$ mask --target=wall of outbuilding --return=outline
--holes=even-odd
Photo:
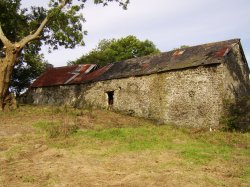
[[[33,88],[26,94],[25,103],[60,105],[67,105],[79,107],[94,106],[104,108],[110,108],[128,114],[157,120],[163,123],[169,123],[181,126],[204,127],[217,126],[223,113],[223,93],[224,95],[223,79],[225,71],[223,64],[209,66],[201,66],[199,67],[144,76],[102,81],[89,84],[64,86],[59,86],[39,88]],[[108,103],[108,91],[114,91],[114,101],[111,107]]]
[[[238,45],[234,45],[229,53],[225,58],[224,69],[223,73],[223,77],[224,95],[223,93],[224,97],[225,98],[231,102],[237,99],[239,99],[247,95],[250,95],[249,68],[242,49],[241,45],[237,44]]]

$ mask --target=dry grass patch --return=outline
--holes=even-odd
[[[234,133],[215,131],[211,132],[207,131],[201,132],[164,125],[159,126],[148,120],[126,116],[109,111],[84,109],[82,110],[65,107],[45,107],[23,106],[14,112],[0,113],[0,186],[88,186],[185,186],[250,186],[249,168],[250,162],[250,134]]]

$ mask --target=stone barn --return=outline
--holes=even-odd
[[[131,115],[143,117],[158,120],[163,123],[174,124],[180,126],[205,127],[213,127],[218,126],[225,111],[224,101],[229,100],[233,100],[249,94],[249,70],[239,38],[231,40],[195,46],[163,53],[156,55],[136,58],[114,63],[102,67],[92,64],[80,65],[52,68],[47,71],[35,80],[23,98],[23,102],[31,104],[44,105],[66,105],[83,108],[89,106],[115,110]]]

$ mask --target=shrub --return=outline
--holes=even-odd
[[[227,102],[226,106],[228,110],[226,115],[223,120],[223,121],[225,125],[225,129],[230,131],[234,131],[249,132],[250,130],[250,96],[246,96],[239,99],[238,99],[234,102]]]

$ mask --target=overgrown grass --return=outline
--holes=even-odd
[[[9,162],[16,158],[20,155],[23,148],[21,145],[16,145],[12,147],[7,150],[4,155],[6,160],[7,161]]]
[[[167,125],[165,126],[137,127],[135,128],[113,128],[101,130],[81,130],[71,135],[69,139],[54,141],[53,146],[61,148],[71,148],[78,145],[80,149],[84,149],[92,150],[95,154],[108,155],[130,152],[139,152],[148,150],[153,151],[166,151],[168,150],[176,153],[176,155],[195,165],[203,165],[215,160],[229,160],[232,154],[236,152],[239,154],[246,156],[250,156],[247,145],[250,136],[244,135],[248,138],[240,138],[242,134],[234,133],[234,139],[235,141],[238,136],[239,144],[233,141],[226,142],[226,137],[222,138],[220,132],[210,132],[194,136],[187,131],[178,129]],[[245,145],[244,149],[238,150],[236,147]],[[225,142],[221,142],[220,138],[225,140]]]
[[[97,131],[96,130],[80,131],[74,136],[90,138],[94,140],[92,141],[107,142],[113,142],[109,149],[107,151],[110,153],[114,153],[130,151],[154,150],[165,148],[170,148],[171,146],[171,139],[167,137],[164,137],[165,132],[160,132],[158,128],[153,129],[149,127],[147,128],[143,127],[140,127],[136,128],[114,128]]]
[[[145,173],[154,172],[154,174],[161,173],[165,178],[166,172],[173,171],[176,177],[182,177],[182,175],[193,176],[200,171],[199,180],[204,181],[212,186],[226,186],[234,180],[234,184],[243,184],[243,186],[250,183],[250,171],[249,167],[250,149],[250,134],[246,133],[217,131],[209,131],[203,130],[179,128],[168,125],[157,125],[153,122],[139,118],[129,117],[109,111],[95,110],[81,110],[65,107],[42,107],[24,106],[13,112],[9,112],[0,114],[1,121],[0,130],[0,152],[0,162],[7,167],[13,166],[23,168],[23,163],[30,163],[34,159],[44,159],[57,163],[59,168],[61,163],[60,158],[64,162],[68,158],[84,160],[82,163],[94,164],[92,165],[98,169],[100,165],[108,171],[115,166],[117,173],[125,172],[128,176],[133,170],[136,173]],[[18,180],[25,184],[23,186],[40,184],[41,178],[36,174],[26,171],[22,171],[18,176]],[[43,176],[47,181],[45,186],[55,185],[61,180],[57,173],[54,175]],[[56,153],[62,151],[62,157],[57,157]],[[188,180],[193,180],[193,178],[188,177]],[[8,177],[12,179],[12,173]],[[40,168],[32,171],[39,171]],[[124,159],[124,164],[120,163]],[[71,168],[77,168],[76,165]]]
[[[33,125],[34,127],[42,130],[46,132],[48,138],[56,138],[61,136],[62,137],[67,137],[72,134],[77,132],[78,128],[79,128],[78,126],[74,124],[70,124],[66,122],[59,122],[43,121],[39,121]]]
[[[20,176],[20,179],[23,181],[21,182],[28,183],[33,183],[38,179],[34,176],[30,175],[23,175],[25,176]]]
[[[250,166],[246,166],[246,167],[243,171],[243,175],[241,177],[242,179],[250,182]]]
[[[230,157],[232,150],[232,148],[228,146],[222,146],[214,145],[209,143],[205,143],[197,141],[195,142],[186,144],[185,146],[180,146],[181,154],[184,158],[188,160],[192,163],[200,165],[206,164],[211,161],[215,159],[219,159],[228,160]]]
[[[166,125],[157,126],[152,123],[145,123],[145,121],[138,120],[138,123],[134,127],[130,126],[119,126],[109,125],[109,124],[114,122],[109,119],[100,122],[98,114],[91,112],[64,107],[53,107],[52,110],[45,112],[54,115],[64,115],[76,117],[87,116],[97,125],[91,128],[85,127],[89,125],[85,123],[83,127],[75,122],[60,119],[49,121],[40,121],[33,124],[34,127],[41,130],[41,132],[45,132],[48,138],[48,142],[52,147],[60,148],[86,150],[92,154],[107,156],[117,154],[129,152],[156,151],[170,151],[175,153],[177,157],[179,157],[194,165],[202,165],[207,164],[210,162],[222,160],[226,161],[231,159],[233,155],[237,154],[245,157],[250,155],[249,147],[250,137],[249,133],[227,132],[217,131],[209,132],[203,131],[197,133],[191,130],[183,128],[177,128],[172,126]],[[106,113],[105,115],[110,115]]]
[[[85,131],[79,132],[75,135],[85,137],[89,137],[93,139],[93,141],[98,140],[102,142],[106,141],[113,142],[113,146],[111,145],[109,150],[108,148],[108,153],[115,153],[131,151],[156,150],[171,150],[175,151],[182,157],[196,164],[204,164],[216,158],[228,159],[231,152],[232,148],[228,146],[212,145],[214,144],[204,142],[200,139],[192,139],[188,133],[180,132],[174,128],[166,126],[162,126],[158,127],[151,127],[143,128],[145,127],[133,128],[120,128],[108,129],[100,131]]]

